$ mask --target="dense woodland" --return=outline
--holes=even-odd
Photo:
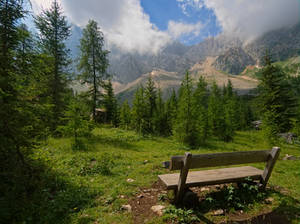
[[[35,148],[49,137],[71,136],[73,140],[72,146],[73,150],[85,148],[82,138],[90,136],[93,128],[101,123],[107,123],[125,130],[135,130],[139,135],[170,136],[194,148],[205,145],[208,139],[215,138],[226,142],[233,141],[236,131],[252,129],[254,120],[262,120],[262,132],[271,145],[278,141],[279,133],[292,132],[300,136],[300,84],[299,77],[287,76],[284,70],[272,64],[272,55],[266,52],[264,68],[257,74],[260,78],[260,85],[251,95],[238,96],[229,80],[226,86],[220,88],[214,83],[210,86],[202,77],[198,80],[193,80],[187,71],[178,92],[172,91],[168,99],[163,99],[161,90],[149,76],[146,86],[141,86],[136,90],[132,106],[127,101],[120,103],[114,94],[111,75],[107,73],[109,52],[104,47],[104,37],[96,21],[90,20],[84,30],[80,45],[80,54],[76,63],[78,74],[71,73],[71,57],[66,45],[71,29],[60,5],[55,0],[50,8],[34,18],[37,34],[29,32],[27,27],[22,22],[29,14],[22,0],[5,0],[0,2],[0,148],[0,193],[1,203],[9,203],[5,216],[10,217],[12,210],[12,203],[20,193],[30,194],[33,186],[27,183],[40,166],[31,164],[29,157],[35,153]],[[74,79],[90,85],[89,91],[82,93],[73,92],[70,84]],[[97,108],[105,108],[105,120],[97,121]]]

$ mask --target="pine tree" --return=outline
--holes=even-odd
[[[178,140],[189,145],[193,147],[197,146],[199,143],[199,137],[196,123],[197,119],[195,115],[195,108],[193,102],[193,87],[192,80],[188,72],[187,72],[182,82],[179,92],[178,110],[176,122],[174,132],[174,134]]]
[[[91,109],[93,115],[93,119],[95,119],[96,109],[101,97],[100,90],[103,81],[107,76],[108,58],[108,51],[103,49],[104,45],[104,39],[103,34],[98,26],[97,22],[90,20],[86,27],[83,31],[83,36],[80,42],[80,61],[78,65],[78,68],[82,73],[79,78],[82,79],[82,82],[87,83],[91,86],[90,88],[89,95],[91,99],[92,104]]]
[[[148,129],[148,125],[145,121],[146,113],[145,93],[143,86],[140,86],[135,93],[132,110],[132,126],[138,133],[143,134],[149,134],[147,133]]]
[[[170,126],[169,128],[168,125],[166,113],[165,108],[165,104],[162,98],[162,96],[161,89],[159,88],[157,93],[156,104],[156,108],[155,113],[153,119],[154,119],[155,127],[155,133],[161,136],[167,136],[169,133]]]
[[[175,90],[173,89],[170,97],[167,101],[165,105],[166,107],[166,115],[168,131],[168,134],[171,135],[173,131],[173,128],[176,122],[177,112],[177,98]]]
[[[220,90],[216,83],[214,82],[212,86],[212,89],[209,97],[208,108],[208,121],[210,132],[210,134],[218,138],[223,140],[226,127],[224,110],[223,105],[222,97],[220,91]]]
[[[145,132],[152,134],[154,133],[155,124],[154,123],[154,116],[156,112],[156,105],[157,91],[153,80],[151,76],[149,76],[147,82],[145,90],[145,112],[146,110],[145,119],[146,124],[145,128],[146,128]]]
[[[12,160],[8,159],[17,155],[14,159],[19,158],[23,164],[25,164],[24,157],[20,149],[29,148],[32,146],[31,132],[26,129],[30,126],[31,117],[26,117],[26,113],[31,111],[26,110],[28,101],[24,100],[23,88],[20,82],[21,70],[16,67],[16,56],[15,58],[16,50],[20,42],[20,38],[18,25],[20,21],[27,14],[23,8],[23,1],[19,0],[5,0],[0,2],[0,139],[1,143],[0,150],[1,164],[5,167],[6,163]]]
[[[193,103],[195,110],[195,115],[197,120],[196,122],[196,126],[199,137],[199,144],[203,145],[205,142],[208,136],[208,127],[207,106],[207,101],[208,93],[207,84],[204,79],[203,77],[200,77],[195,90],[193,97]]]
[[[117,100],[114,94],[113,88],[112,85],[110,78],[106,83],[105,81],[104,88],[106,93],[104,95],[103,103],[104,107],[106,110],[106,121],[112,124],[116,127],[118,126],[119,122],[119,116]]]
[[[271,143],[276,141],[278,133],[288,131],[291,127],[291,121],[295,114],[295,109],[297,105],[296,101],[292,94],[291,89],[292,89],[286,78],[286,75],[279,67],[272,65],[271,56],[267,53],[264,59],[265,61],[265,67],[262,69],[260,82],[259,87],[259,99],[261,111],[263,119],[263,130],[266,137]]]
[[[65,16],[63,16],[62,10],[59,4],[55,0],[49,10],[43,11],[40,15],[35,18],[35,22],[37,29],[38,27],[42,50],[47,54],[54,58],[52,63],[48,65],[52,67],[53,72],[52,76],[50,80],[51,92],[51,96],[53,105],[53,109],[52,130],[54,131],[59,123],[63,115],[65,107],[64,97],[64,93],[66,93],[66,89],[67,85],[66,83],[67,79],[66,75],[67,71],[67,67],[70,63],[69,55],[69,51],[66,47],[65,41],[70,37],[70,27]]]
[[[132,117],[131,114],[131,110],[127,100],[123,103],[123,104],[120,110],[120,122],[121,128],[126,129],[124,130],[128,130],[130,127]]]

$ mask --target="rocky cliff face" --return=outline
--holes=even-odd
[[[255,60],[240,47],[234,47],[229,49],[216,58],[216,59],[213,65],[216,69],[223,71],[229,74],[232,74],[237,75],[244,71],[245,68],[250,65],[255,65]]]

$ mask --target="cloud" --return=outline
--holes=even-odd
[[[86,25],[89,19],[93,19],[97,21],[107,40],[109,45],[113,45],[124,51],[143,53],[156,53],[164,46],[171,41],[171,37],[165,32],[159,30],[151,23],[148,15],[144,12],[139,0],[100,0],[102,1],[94,0],[84,0],[86,1],[78,0],[60,0],[68,18],[70,18],[71,22],[82,27]],[[44,2],[43,0],[33,0],[35,6],[37,2]]]
[[[287,26],[295,25],[299,20],[300,11],[299,1],[295,0],[220,0],[177,0],[181,4],[191,5],[193,1],[193,7],[201,8],[205,7],[214,11],[218,21],[225,33],[237,36],[246,41],[252,40],[268,31]],[[203,3],[202,5],[199,1]]]
[[[204,2],[203,4],[202,0],[175,0],[178,2],[178,6],[182,9],[182,11],[186,16],[190,16],[189,9],[200,9],[204,6]]]
[[[189,35],[198,36],[199,36],[200,33],[202,28],[203,28],[203,24],[200,22],[199,22],[195,24],[188,24],[181,22],[176,22],[171,20],[168,24],[168,32],[173,39],[177,39],[183,36]]]

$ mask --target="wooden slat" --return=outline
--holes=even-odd
[[[189,172],[186,180],[185,187],[202,186],[219,184],[237,182],[243,181],[245,178],[249,177],[254,180],[259,180],[262,178],[263,170],[258,169],[254,167],[248,166],[242,167],[237,167],[218,169],[201,171],[197,171]],[[158,175],[159,179],[166,185],[167,189],[177,189],[178,185],[179,177],[179,173],[174,173],[176,174],[172,174]]]
[[[192,159],[190,167],[190,169],[196,168],[213,167],[219,166],[234,165],[250,163],[263,162],[267,162],[270,155],[270,150],[265,150],[263,151],[252,151],[232,152],[220,153],[208,154],[204,154],[192,155]],[[183,166],[184,156],[172,156],[171,159],[170,170],[180,170]]]

